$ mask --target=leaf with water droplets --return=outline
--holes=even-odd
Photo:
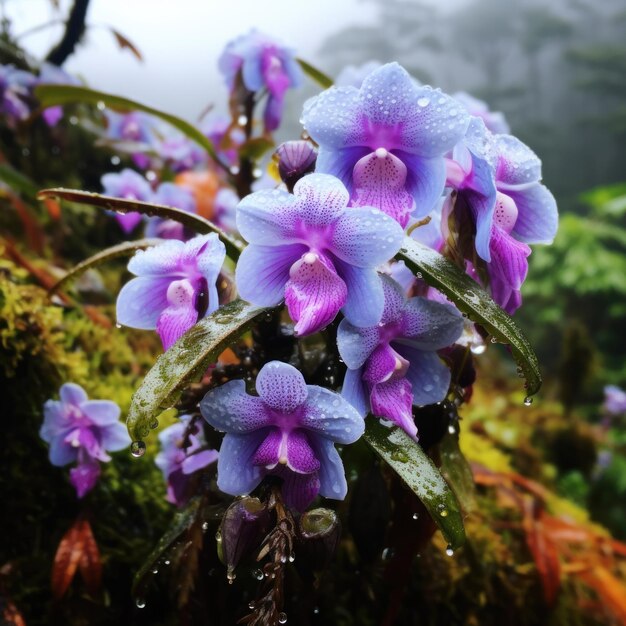
[[[455,434],[447,433],[438,444],[439,455],[441,460],[441,466],[440,471],[447,482],[454,492],[461,505],[464,512],[469,513],[476,508],[475,485],[471,469],[466,459],[460,450],[458,437]]]
[[[198,234],[216,233],[225,246],[227,254],[232,260],[237,260],[244,246],[242,242],[227,234],[214,224],[201,216],[172,207],[135,200],[123,199],[86,191],[60,188],[52,188],[39,191],[37,195],[38,200],[44,200],[48,198],[55,198],[124,213],[135,212],[149,216],[172,220],[180,223]]]
[[[509,345],[514,358],[521,368],[526,381],[526,389],[528,396],[536,394],[541,386],[542,380],[536,355],[527,338],[511,317],[496,304],[482,287],[475,282],[453,263],[433,250],[406,236],[402,247],[396,258],[403,261],[415,273],[421,273],[424,281],[444,294],[470,319],[484,327],[497,341]]]
[[[186,386],[204,373],[209,365],[216,362],[219,355],[235,340],[248,330],[253,323],[262,318],[273,309],[253,306],[239,299],[221,307],[212,314],[201,320],[179,339],[172,347],[159,357],[133,396],[127,419],[127,426],[132,440],[142,440],[150,432],[150,423],[165,410],[173,406]]]
[[[51,287],[48,294],[51,295],[62,288],[69,282],[75,279],[87,270],[119,257],[131,255],[140,250],[163,243],[162,239],[144,239],[135,241],[128,241],[105,249],[83,261],[78,264],[66,273],[64,277]]]
[[[398,475],[423,503],[446,539],[454,550],[465,542],[465,534],[459,502],[435,465],[419,445],[402,430],[395,426],[390,428],[383,426],[377,418],[369,416],[366,420],[365,440],[374,450]]]

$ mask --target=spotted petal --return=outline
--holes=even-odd
[[[373,414],[387,419],[401,428],[415,440],[417,436],[417,427],[413,418],[412,410],[413,398],[412,387],[409,381],[402,377],[375,384],[372,388],[370,395],[370,401]]]
[[[278,411],[289,413],[304,403],[308,395],[308,390],[302,373],[297,369],[289,364],[278,361],[270,361],[260,371],[256,380],[256,389],[264,404]]]
[[[451,377],[450,371],[438,356],[436,352],[424,351],[405,345],[395,345],[397,351],[403,355],[410,364],[404,378],[410,382],[414,405],[421,406],[432,404],[442,401],[447,395]]]
[[[339,325],[337,333],[337,345],[339,353],[341,357],[349,369],[356,369],[360,368],[371,354],[378,343],[379,339],[379,330],[377,326],[360,328],[353,325],[347,319],[343,319]]]

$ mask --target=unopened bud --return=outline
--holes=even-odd
[[[317,157],[317,150],[310,142],[302,140],[285,142],[278,147],[275,153],[275,157],[277,160],[279,173],[282,180],[286,185],[289,191],[292,192],[295,185],[300,179],[314,170]]]
[[[240,561],[250,556],[263,540],[269,530],[270,520],[270,514],[266,505],[256,498],[247,497],[236,501],[226,510],[216,537],[219,558],[227,566],[229,573],[233,571]]]
[[[313,570],[325,569],[332,560],[339,542],[341,531],[341,524],[335,512],[329,509],[317,508],[303,514],[299,521],[299,532],[300,544],[298,548],[299,560],[305,562]]]

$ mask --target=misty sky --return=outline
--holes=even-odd
[[[66,69],[87,79],[91,87],[130,97],[193,120],[209,102],[214,102],[219,105],[225,101],[225,92],[216,68],[216,61],[224,45],[235,36],[254,27],[276,37],[296,49],[299,55],[314,62],[318,51],[326,36],[349,24],[370,23],[376,18],[375,6],[362,0],[317,0],[313,2],[290,2],[282,0],[92,0],[87,21],[92,26],[82,47],[66,64]],[[18,34],[60,16],[52,8],[50,0],[4,0],[4,10],[13,23],[13,33]],[[59,26],[25,37],[21,42],[37,57],[44,55],[61,35]],[[120,51],[105,25],[113,26],[130,39],[143,54],[145,61],[141,64],[127,51]],[[61,7],[68,8],[68,0],[61,0]]]

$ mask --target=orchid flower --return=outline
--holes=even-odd
[[[324,174],[309,174],[296,183],[293,195],[278,189],[255,192],[242,200],[237,209],[237,226],[240,233],[249,243],[239,258],[236,270],[236,282],[241,297],[259,306],[274,306],[285,300],[289,313],[296,323],[295,330],[298,335],[307,335],[318,331],[332,321],[340,309],[352,323],[359,326],[377,324],[383,312],[383,294],[381,281],[376,269],[378,265],[389,260],[399,249],[403,236],[402,230],[396,222],[377,209],[370,207],[348,208],[348,191],[338,179]]]
[[[463,331],[463,318],[456,308],[420,297],[407,299],[401,286],[385,275],[383,281],[385,307],[380,324],[360,329],[344,319],[338,327],[337,345],[341,357],[348,367],[341,394],[365,417],[369,412],[389,420],[400,427],[412,437],[417,439],[417,428],[413,419],[412,407],[435,403],[443,400],[447,394],[450,382],[450,372],[435,351],[452,345]]]
[[[216,282],[225,257],[225,247],[215,233],[195,237],[184,243],[177,240],[167,240],[163,244],[144,250],[138,251],[128,264],[128,270],[136,276],[123,287],[117,298],[117,319],[119,324],[140,329],[156,329],[166,350],[199,320],[216,310],[219,306]]]
[[[200,404],[202,415],[215,428],[226,433],[219,452],[217,483],[223,492],[233,495],[250,494],[266,475],[275,475],[283,479],[282,493],[286,504],[303,511],[317,495],[340,500],[346,497],[347,487],[342,461],[333,443],[349,444],[359,439],[364,430],[364,421],[354,408],[338,394],[318,386],[307,385],[301,373],[295,368],[285,363],[273,361],[263,366],[256,379],[257,396],[247,395],[244,380],[233,380],[208,392]]]
[[[107,400],[90,400],[82,387],[73,383],[65,383],[60,390],[60,401],[48,400],[44,405],[44,422],[40,430],[40,437],[50,445],[49,456],[51,463],[56,466],[63,466],[76,461],[78,465],[70,470],[70,479],[80,499],[96,485],[100,472],[99,462],[109,462],[111,458],[107,452],[117,451],[127,447],[131,442],[125,425],[119,422],[120,408],[114,402]]]
[[[129,200],[150,201],[153,199],[153,191],[148,181],[138,173],[128,168],[124,168],[120,173],[112,173],[106,174],[101,177],[101,182],[105,194],[107,195]],[[142,214],[135,211],[123,214],[115,214],[116,219],[125,233],[128,234],[142,221]]]
[[[309,135],[320,146],[316,171],[335,175],[347,186],[354,206],[376,206],[405,228],[411,214],[422,217],[431,211],[443,193],[446,175],[444,156],[464,136],[470,116],[456,101],[439,90],[426,86],[417,86],[409,74],[398,63],[390,63],[374,71],[365,78],[361,87],[332,87],[305,104],[302,121]]]

